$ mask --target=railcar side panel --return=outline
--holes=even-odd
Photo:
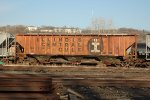
[[[24,49],[22,53],[24,54],[41,55],[57,55],[76,56],[86,56],[90,55],[103,56],[126,56],[130,53],[131,49],[131,48],[135,48],[137,35],[136,37],[136,35],[94,35],[47,35],[49,34],[41,35],[23,34],[20,34],[16,35],[16,40],[19,45]]]

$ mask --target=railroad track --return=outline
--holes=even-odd
[[[53,93],[52,83],[52,79],[50,77],[43,75],[24,74],[1,74],[0,77],[0,100],[54,100],[55,96]]]
[[[104,94],[107,94],[104,97],[104,99],[112,100],[113,99],[128,99],[123,97],[123,94],[116,93],[113,94],[111,92],[114,92],[116,91],[110,90],[111,91],[110,93],[107,93],[105,89],[107,87],[111,89],[111,87],[118,87],[135,88],[150,88],[150,79],[147,77],[137,77],[139,78],[127,77],[122,78],[116,77],[111,77],[92,75],[91,76],[87,75],[70,75],[58,76],[53,75],[52,83],[53,83],[58,91],[63,91],[61,86],[69,88],[69,89],[66,90],[69,95],[69,97],[74,98],[80,98],[84,100],[88,100],[92,100],[96,97],[93,96],[97,94],[91,94],[90,94],[90,92],[91,90],[91,93],[95,90],[91,89],[85,91],[85,87],[88,89],[91,87],[97,87],[96,90],[100,88],[99,87],[104,90],[100,95],[104,92]],[[74,87],[74,89],[71,89],[70,91],[70,87]],[[72,100],[79,100],[77,99],[69,99]],[[91,96],[92,96],[92,98],[90,99],[88,98]],[[84,93],[86,92],[87,94],[85,96]],[[115,97],[114,94],[115,94],[117,95]],[[99,97],[98,94],[97,97]],[[83,90],[84,92],[82,93]],[[57,86],[58,84],[58,88]],[[79,90],[80,88],[81,90]]]
[[[66,75],[40,74],[11,74],[1,73],[0,78],[0,100],[13,100],[11,99],[18,100],[22,100],[22,99],[26,100],[30,99],[37,100],[56,100],[55,97],[56,97],[55,93],[57,93],[57,85],[59,88],[59,84],[61,84],[64,86],[76,86],[80,85],[85,86],[108,86],[119,86],[138,87],[143,87],[150,88],[150,81],[149,77],[136,77],[138,78],[132,77],[117,77],[102,75]],[[78,94],[71,90],[68,90],[68,91],[78,95]]]
[[[22,67],[18,66],[3,66],[5,70],[6,69],[10,69],[10,72],[14,67],[17,71],[14,73],[19,72],[21,71],[19,70],[26,71],[34,71],[34,68],[37,69],[49,70],[49,73],[43,73],[44,74],[47,76],[53,77],[52,78],[53,83],[57,83],[70,84],[75,83],[80,85],[81,84],[86,84],[93,85],[91,84],[98,85],[120,85],[118,86],[122,85],[137,86],[146,87],[150,87],[150,83],[149,74],[144,75],[140,75],[140,73],[149,73],[149,69],[147,70],[135,69],[137,70],[131,69],[123,69],[121,70],[117,68],[77,68],[73,67],[63,68],[64,67],[54,68],[56,67],[51,68],[42,66],[37,68],[32,66],[26,66]],[[41,75],[42,73],[35,73]],[[133,74],[133,75],[129,75],[128,77],[128,74]],[[6,72],[4,69],[4,73]],[[134,75],[135,73],[137,75]],[[3,69],[2,67],[1,69]]]
[[[150,88],[150,79],[148,78],[141,78],[143,77],[139,78],[111,78],[101,77],[101,78],[97,76],[98,77],[88,77],[90,78],[81,76],[79,77],[73,77],[69,76],[71,77],[64,76],[66,77],[62,76],[64,77],[60,77],[54,78],[54,76],[52,80],[53,84],[62,83],[64,85],[80,85],[95,86],[122,86],[137,87],[146,87]]]
[[[150,69],[145,69],[135,68],[137,69],[131,68],[124,68],[126,69],[120,68],[114,68],[108,67],[110,68],[104,67],[106,68],[92,67],[68,67],[70,66],[65,67],[61,67],[37,66],[1,66],[0,68],[1,72],[0,81],[0,100],[12,100],[13,97],[16,100],[27,99],[31,99],[36,100],[34,99],[43,100],[52,100],[54,95],[52,94],[57,93],[63,93],[58,90],[62,91],[60,90],[63,89],[58,87],[62,86],[64,88],[74,86],[76,87],[81,86],[90,87],[88,86],[105,87],[125,87],[150,88],[150,82],[149,75]],[[69,96],[67,94],[66,98],[68,98],[72,94],[73,94],[78,97],[78,93],[77,95],[76,90],[71,91],[69,89]],[[50,87],[54,87],[51,91]],[[1,91],[1,89],[5,89],[5,91]],[[42,85],[42,89],[40,91],[40,89]],[[65,93],[68,93],[67,89]],[[63,96],[65,95],[59,95],[61,96],[59,97]],[[79,97],[82,98],[80,95]],[[18,91],[13,91],[16,90]]]
[[[148,73],[150,72],[150,68],[130,68],[114,67],[101,67],[89,66],[91,67],[87,66],[81,66],[83,67],[79,66],[59,66],[55,65],[51,66],[48,66],[44,65],[46,66],[40,65],[36,66],[30,65],[32,66],[26,65],[7,65],[3,66],[0,66],[0,71],[24,71],[35,72],[33,71],[37,72],[41,72],[40,71],[44,73],[49,72],[64,72],[62,71],[66,72],[72,71],[76,72],[74,71],[78,72],[76,71],[81,72],[88,72],[86,71],[90,72],[94,71],[95,72],[113,72],[117,73],[119,72],[123,73],[128,72],[148,72]],[[93,72],[92,74],[94,74]]]

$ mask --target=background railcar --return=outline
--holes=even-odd
[[[10,33],[1,33],[0,31],[0,56],[1,58],[4,57],[14,56],[14,52],[15,54],[14,49],[16,48],[12,47],[12,43],[13,44],[15,37]]]
[[[147,34],[146,37],[146,51],[145,49],[146,53],[146,60],[150,60],[150,34]]]

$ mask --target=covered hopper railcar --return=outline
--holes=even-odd
[[[134,57],[136,58],[137,35],[119,34],[99,34],[101,35],[95,34],[91,35],[91,34],[86,35],[80,34],[68,35],[70,34],[63,34],[59,35],[55,34],[19,34],[17,35],[16,36],[16,48],[17,46],[16,52],[16,56],[19,60],[20,61],[25,61],[25,59],[29,61],[33,61],[32,60],[28,60],[29,58],[36,59],[35,61],[40,62],[38,63],[45,62],[50,63],[57,60],[60,62],[57,58],[63,58],[63,62],[67,62],[71,63],[76,62],[81,63],[83,60],[83,58],[91,57],[95,59],[96,58],[97,60],[97,57],[100,62],[99,58],[103,56],[120,57],[126,58],[130,57]],[[71,60],[67,58],[69,58],[70,56]],[[43,59],[41,60],[42,57]]]

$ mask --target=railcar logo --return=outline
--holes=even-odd
[[[94,47],[94,49],[90,51],[93,52],[100,52],[100,50],[98,50],[98,46],[101,44],[96,40],[98,39],[94,39],[94,42],[93,40],[92,44]]]
[[[100,54],[102,45],[102,39],[94,38],[90,40],[89,43],[89,52],[92,54]]]

